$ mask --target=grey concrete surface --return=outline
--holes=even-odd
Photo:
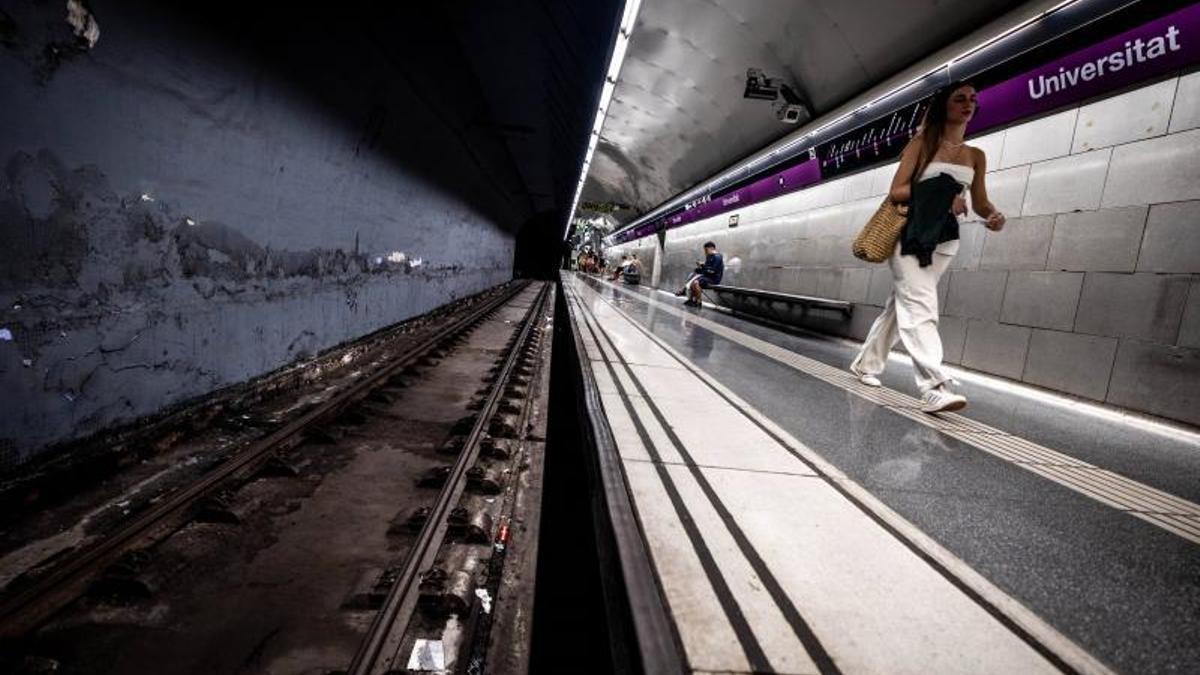
[[[1200,228],[1200,201],[1191,201],[1155,205],[1150,209],[1137,266],[1138,272],[1179,273],[1200,273],[1200,236],[1196,236]]]
[[[949,363],[958,364],[962,363],[967,333],[968,320],[963,318],[948,316],[944,316],[939,319],[938,328],[943,344],[944,360]],[[865,334],[861,337],[865,338]]]
[[[892,294],[893,286],[893,280],[890,269],[885,266],[881,265],[871,270],[871,278],[868,291],[867,304],[881,307],[885,304],[888,297]]]
[[[1200,126],[1200,72],[1193,72],[1180,78],[1176,94],[1175,104],[1172,111],[1169,129],[1172,133],[1182,131]]]
[[[46,444],[71,439],[245,379],[510,279],[514,238],[495,181],[461,146],[436,112],[404,87],[362,87],[365,79],[396,78],[384,55],[357,37],[357,44],[315,43],[280,71],[274,58],[254,53],[252,46],[220,43],[202,29],[135,3],[96,4],[101,38],[90,50],[71,46],[59,61],[44,62],[40,49],[62,39],[54,8],[34,3],[14,15],[21,46],[0,49],[0,163],[0,231],[0,325],[14,337],[0,344],[0,471],[29,458]],[[356,49],[362,57],[353,76],[337,72]]]
[[[969,320],[962,362],[965,367],[1014,379],[1019,379],[1024,369],[1031,329],[1023,326],[1015,326],[980,320]]]
[[[1149,208],[1145,206],[1133,206],[1057,215],[1055,222],[1047,266],[1048,270],[1127,272],[1133,272],[1137,264],[1139,251]]]
[[[1180,328],[1178,345],[1183,347],[1200,348],[1200,279],[1193,279],[1189,292],[1188,298]]]
[[[948,315],[976,319],[997,320],[1001,312],[1008,272],[1004,271],[961,271],[948,274],[949,290],[943,312]]]
[[[1200,354],[1197,350],[1152,343],[1126,338],[1120,342],[1109,388],[1108,399],[1115,404],[1144,410],[1166,417],[1186,419],[1200,409]]]
[[[1174,344],[1191,280],[1185,275],[1088,273],[1084,281],[1075,328],[1082,333],[1142,339],[1164,344]]]
[[[1022,378],[1026,382],[1096,400],[1105,400],[1118,343],[1118,339],[1051,330],[1035,330],[1031,334],[1028,354]]]
[[[1015,218],[1009,220],[1002,232],[985,232],[980,268],[986,270],[1045,270],[1050,243],[1052,238],[1054,219],[1049,216]]]
[[[1084,273],[1058,272],[1029,272],[1015,271],[1010,272],[1000,317],[1002,323],[1060,330],[1072,330],[1084,277]]]

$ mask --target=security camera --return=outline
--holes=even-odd
[[[746,82],[743,97],[752,99],[765,100],[773,102],[776,116],[779,121],[788,124],[796,124],[811,119],[812,115],[808,106],[804,100],[792,87],[776,78],[767,78],[763,70],[756,68],[748,68]]]
[[[778,97],[779,89],[777,81],[766,77],[764,72],[760,69],[750,67],[747,71],[747,77],[744,92],[744,98],[773,101]]]
[[[776,105],[776,117],[782,122],[788,124],[794,124],[811,119],[811,114],[804,100],[789,85],[781,84],[780,91],[783,101]]]
[[[796,104],[780,103],[775,106],[775,113],[778,120],[787,124],[796,124],[803,120],[808,118],[806,109],[802,105]]]

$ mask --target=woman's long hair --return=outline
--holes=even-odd
[[[936,154],[943,139],[946,121],[946,111],[949,99],[956,90],[965,86],[974,86],[970,81],[955,81],[938,90],[932,97],[923,117],[921,128],[921,149],[913,176],[920,176],[924,169]],[[978,111],[978,104],[974,110]]]

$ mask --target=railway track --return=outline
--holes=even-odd
[[[421,475],[404,477],[424,486],[441,485],[433,505],[415,510],[405,523],[416,532],[398,561],[388,566],[373,585],[375,597],[368,608],[373,610],[386,587],[386,594],[349,665],[349,673],[376,673],[403,666],[401,651],[412,647],[417,633],[432,635],[450,613],[464,614],[470,629],[459,639],[461,667],[482,662],[487,646],[472,633],[479,628],[486,636],[491,612],[480,612],[479,603],[493,603],[515,500],[516,477],[529,461],[526,445],[532,402],[530,387],[542,376],[542,361],[549,356],[541,338],[550,313],[550,285],[541,285],[520,322],[515,322],[505,353],[487,374],[488,387],[473,402],[474,413],[460,422],[441,452],[456,454],[452,463],[427,470]],[[152,549],[194,520],[199,511],[212,508],[215,498],[275,465],[287,467],[287,453],[307,443],[337,444],[341,431],[361,425],[368,414],[383,418],[399,416],[387,406],[416,366],[431,367],[464,340],[465,336],[515,299],[530,295],[525,284],[519,284],[439,329],[325,401],[246,446],[194,482],[175,491],[109,535],[63,557],[47,571],[0,599],[0,638],[10,645],[31,634],[81,597],[130,553]],[[469,533],[462,552],[449,554],[449,567],[461,567],[464,561],[486,570],[469,583],[471,594],[463,597],[462,570],[434,566],[444,548],[463,541],[463,532]],[[492,496],[464,509],[464,493],[481,491]],[[428,620],[410,631],[419,606]],[[459,587],[446,589],[447,579]],[[330,663],[330,672],[343,670]]]
[[[527,320],[514,340],[514,346],[497,370],[495,383],[482,403],[480,413],[467,436],[415,545],[408,555],[348,670],[349,675],[378,675],[403,668],[407,660],[404,650],[410,622],[423,594],[429,597],[429,586],[439,586],[446,571],[433,565],[444,540],[452,509],[459,501],[467,486],[470,470],[476,465],[488,428],[499,430],[496,418],[503,398],[525,400],[514,425],[509,423],[508,434],[520,437],[529,414],[528,399],[520,389],[529,386],[538,352],[539,324],[547,309],[548,286],[540,292]],[[502,555],[508,539],[508,523],[502,518],[493,536],[496,555]]]

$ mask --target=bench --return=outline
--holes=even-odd
[[[806,314],[809,309],[816,309],[836,311],[842,313],[846,318],[851,315],[853,307],[852,302],[764,290],[721,285],[711,285],[707,289],[720,295],[729,296],[741,299],[749,299],[754,301],[763,309],[769,309],[771,303],[782,303],[801,307]]]

